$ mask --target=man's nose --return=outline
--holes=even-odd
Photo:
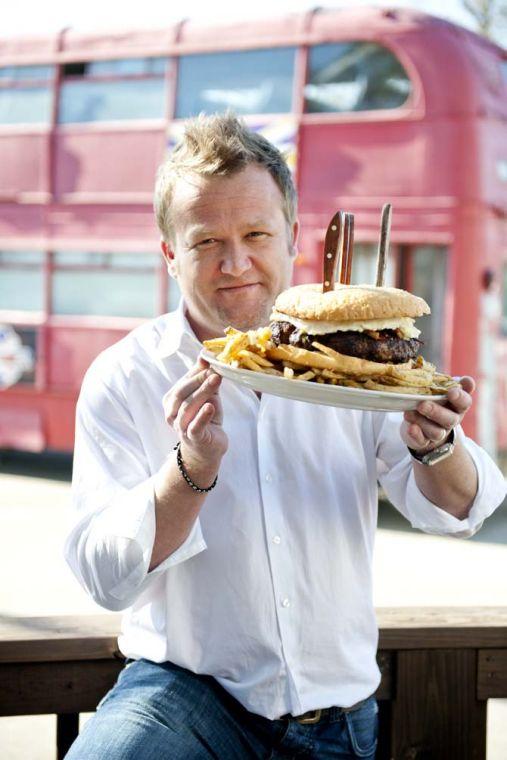
[[[231,243],[226,247],[221,264],[221,273],[236,277],[240,276],[252,267],[252,263],[250,258],[250,254],[246,247],[240,243]]]

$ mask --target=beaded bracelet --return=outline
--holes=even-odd
[[[179,441],[175,446],[173,450],[177,450],[177,465],[180,472],[183,477],[190,487],[195,491],[199,493],[206,493],[212,490],[216,486],[218,478],[218,474],[215,478],[213,482],[209,487],[205,488],[201,488],[196,485],[189,476],[184,467],[180,447],[181,445]]]

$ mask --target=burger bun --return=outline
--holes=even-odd
[[[344,285],[336,283],[333,291],[323,292],[321,284],[314,283],[295,286],[282,292],[275,301],[274,309],[278,312],[300,319],[335,322],[360,321],[406,317],[415,318],[431,313],[428,304],[421,298],[401,289],[368,285]]]

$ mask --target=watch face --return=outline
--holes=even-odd
[[[431,466],[449,457],[453,452],[455,444],[455,435],[454,430],[451,430],[447,441],[437,448],[425,454],[409,449],[411,455],[415,460],[420,462],[425,465]]]
[[[447,443],[435,450],[425,455],[421,460],[424,464],[433,465],[445,459],[451,455],[453,451],[454,447],[454,443]]]

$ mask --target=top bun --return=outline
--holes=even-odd
[[[423,299],[401,289],[368,285],[344,285],[336,283],[333,291],[322,293],[322,284],[313,283],[295,286],[280,293],[275,302],[274,309],[290,316],[310,320],[335,321],[358,321],[404,317],[414,318],[430,313],[430,308]]]

